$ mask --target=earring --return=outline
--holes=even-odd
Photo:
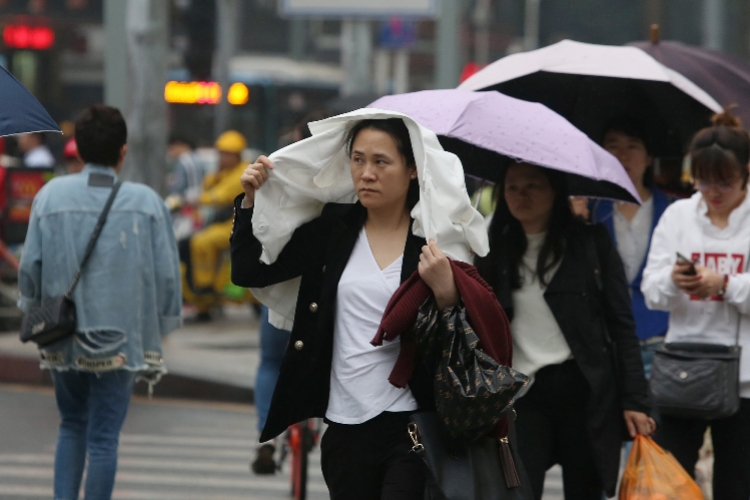
[[[412,175],[411,177],[412,181],[414,179],[416,179],[416,175]]]

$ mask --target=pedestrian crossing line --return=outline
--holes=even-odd
[[[39,498],[39,497],[52,498],[53,496],[53,491],[52,487],[38,486],[0,484],[0,499],[9,496]]]
[[[235,449],[219,449],[188,447],[177,447],[161,446],[155,447],[136,445],[120,445],[118,449],[121,456],[126,454],[150,456],[162,456],[167,457],[171,456],[217,458],[234,458],[244,460],[248,460],[253,456],[254,448],[245,450]]]
[[[122,490],[116,490],[113,494],[112,499],[115,500],[207,500],[208,497],[211,500],[248,500],[248,495],[229,495],[212,493],[208,494],[202,493],[184,493],[174,494],[159,492],[160,493]]]
[[[196,493],[186,492],[182,493],[152,492],[124,490],[116,489],[113,493],[112,500],[207,500],[208,497],[212,500],[247,500],[249,495],[229,495],[218,493]],[[20,497],[26,497],[34,499],[47,499],[53,497],[53,489],[50,487],[28,486],[22,485],[0,485],[0,498],[4,498],[9,496]]]
[[[199,460],[190,461],[184,460],[170,460],[120,456],[118,460],[118,468],[152,469],[159,470],[176,470],[210,472],[228,473],[249,474],[248,461],[240,462],[236,460],[225,463],[215,461]],[[43,465],[50,466],[54,465],[54,455],[32,454],[18,455],[0,454],[0,464],[33,465]]]
[[[246,432],[240,432],[243,430],[234,428],[230,429],[214,428],[208,428],[189,426],[178,426],[169,429],[169,435],[213,436],[237,439],[250,439],[257,443],[258,431],[254,428],[248,428]]]
[[[247,439],[243,440],[224,438],[185,436],[148,435],[140,434],[122,434],[120,437],[120,443],[135,444],[147,444],[158,445],[165,444],[175,446],[213,446],[225,448],[236,448],[253,449],[258,445],[253,440]]]
[[[129,456],[160,457],[200,458],[202,459],[236,459],[240,460],[244,463],[248,462],[255,457],[255,447],[244,450],[230,449],[189,447],[149,446],[124,444],[118,447],[120,457]],[[313,466],[317,464],[319,470],[320,458],[320,454],[314,452],[309,455],[309,463]]]
[[[116,488],[121,485],[175,486],[180,487],[212,488],[228,490],[246,489],[250,490],[289,491],[289,486],[288,482],[249,476],[245,478],[236,478],[224,476],[213,476],[174,474],[137,473],[124,470],[118,470],[116,478]],[[0,477],[10,477],[16,479],[44,479],[51,480],[53,476],[52,468],[43,468],[11,466],[0,466]],[[311,477],[307,489],[312,492],[326,493],[327,489],[322,481]]]

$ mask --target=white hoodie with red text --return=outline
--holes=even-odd
[[[750,247],[750,196],[746,196],[742,204],[732,211],[727,228],[720,229],[712,224],[706,214],[707,207],[700,192],[688,199],[677,201],[667,208],[654,231],[641,286],[648,308],[671,312],[666,342],[701,342],[734,345],[737,329],[738,313],[741,313],[739,344],[742,348],[740,375],[741,385],[741,397],[750,399],[750,275],[747,270]],[[715,296],[707,300],[692,297],[676,287],[670,275],[678,252],[699,264],[731,277],[724,298]]]

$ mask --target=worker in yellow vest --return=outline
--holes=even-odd
[[[241,159],[241,153],[247,146],[247,141],[241,133],[231,130],[220,135],[214,143],[220,155],[217,173],[207,175],[204,179],[203,188],[199,200],[200,206],[212,208],[212,223],[192,236],[187,242],[182,242],[180,251],[185,267],[185,282],[189,289],[184,291],[187,300],[194,302],[189,297],[202,298],[195,300],[200,319],[208,319],[208,309],[213,302],[210,298],[218,292],[216,284],[220,255],[229,249],[229,240],[232,228],[232,216],[234,199],[243,192],[240,182],[240,178],[248,164]]]

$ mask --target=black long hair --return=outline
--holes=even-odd
[[[527,237],[520,222],[512,215],[504,197],[505,179],[509,168],[505,168],[495,189],[495,196],[498,204],[489,229],[490,251],[488,256],[477,262],[477,268],[490,285],[497,288],[499,277],[498,269],[500,264],[505,264],[512,289],[521,288],[522,282],[519,269],[528,245]],[[565,174],[545,168],[538,167],[548,178],[555,196],[545,239],[539,254],[534,273],[543,286],[548,286],[546,276],[563,258],[567,242],[571,236],[583,223],[573,215],[569,202],[569,192]]]

